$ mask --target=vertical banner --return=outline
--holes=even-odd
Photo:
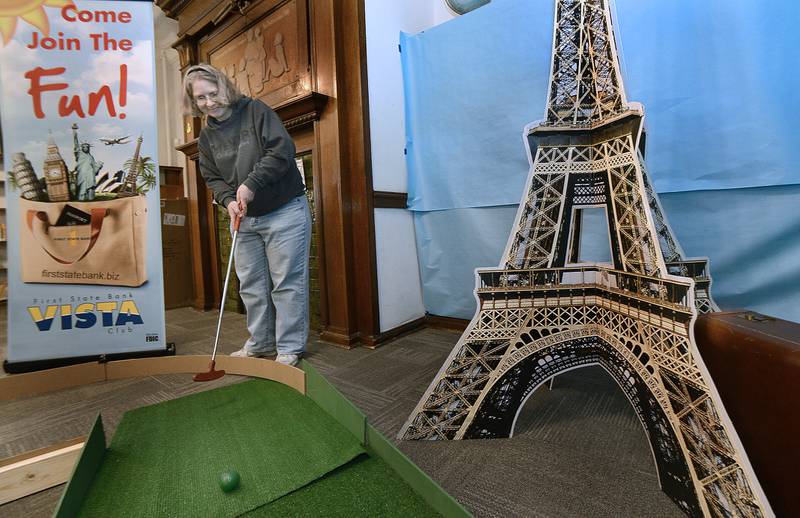
[[[85,356],[166,351],[165,341],[157,146],[153,8],[151,2],[58,0],[0,1],[0,30],[4,42],[0,51],[0,121],[5,182],[8,272],[8,351],[5,369],[15,373],[15,364]]]

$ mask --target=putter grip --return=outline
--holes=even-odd
[[[241,217],[237,215],[234,220],[233,226],[233,230],[236,231],[240,230],[239,229],[241,218]]]

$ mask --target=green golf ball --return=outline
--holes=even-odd
[[[240,483],[240,476],[238,472],[234,470],[227,470],[222,472],[220,476],[219,483],[222,490],[227,493],[232,491],[238,488]]]

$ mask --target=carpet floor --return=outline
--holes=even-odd
[[[511,439],[452,441],[396,441],[396,435],[459,338],[460,332],[441,329],[427,329],[404,336],[373,350],[362,348],[345,350],[311,339],[306,359],[368,416],[368,421],[400,448],[405,454],[477,517],[619,517],[674,517],[685,516],[660,489],[652,456],[644,431],[628,401],[609,376],[600,367],[585,367],[556,377],[552,389],[543,385],[526,401]],[[97,384],[0,404],[0,459],[88,433],[97,413],[102,411],[107,435],[112,435],[125,411],[213,388],[241,382],[243,378],[228,376],[207,384],[193,383],[189,375],[163,375]],[[210,354],[216,323],[216,313],[183,308],[166,312],[168,340],[176,343],[178,354]],[[0,506],[0,517],[50,517],[64,487],[58,487]],[[220,347],[222,354],[239,349],[247,336],[243,315],[226,313]],[[0,314],[0,358],[5,357],[5,306]]]

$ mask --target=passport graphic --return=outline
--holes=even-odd
[[[55,225],[56,226],[86,225],[90,223],[91,218],[90,214],[87,213],[68,204],[66,204],[63,209]]]

